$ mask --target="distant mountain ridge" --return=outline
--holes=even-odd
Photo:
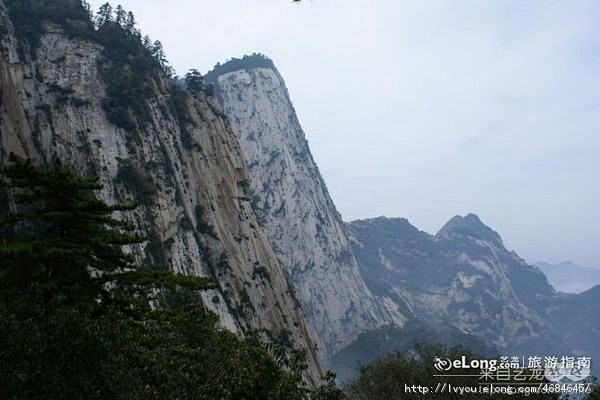
[[[600,322],[596,316],[600,314],[600,285],[580,295],[569,295],[556,292],[539,268],[528,264],[514,252],[506,249],[499,234],[487,226],[473,213],[463,217],[455,216],[434,236],[421,231],[402,218],[378,218],[354,221],[346,224],[354,252],[367,285],[376,296],[396,305],[409,319],[422,319],[435,326],[449,324],[464,332],[480,337],[503,353],[509,355],[531,354],[552,355],[585,354],[594,358],[600,356],[597,345],[600,340]]]
[[[526,289],[512,282],[517,277],[537,285],[539,294],[547,297],[554,295],[554,291],[537,268],[526,265],[520,258],[504,249],[499,235],[481,223],[475,215],[471,214],[466,217],[453,217],[435,237],[415,228],[405,219],[378,218],[373,220],[355,221],[347,225],[362,274],[374,294],[391,298],[405,310],[412,310],[412,316],[448,322],[463,330],[477,335],[502,348],[511,343],[526,341],[533,334],[550,328],[546,321],[533,309],[526,305],[531,302]],[[513,324],[507,325],[505,319],[515,320]]]
[[[534,263],[547,277],[550,283],[559,291],[567,293],[580,293],[600,284],[600,269],[580,266],[575,264],[570,261],[566,261],[558,264],[552,264],[541,262]]]

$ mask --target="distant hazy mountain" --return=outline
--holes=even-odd
[[[418,230],[405,219],[381,218],[353,222],[347,225],[363,276],[373,293],[395,303],[403,314],[441,323],[450,323],[459,329],[481,337],[499,348],[539,345],[541,337],[545,341],[560,342],[551,334],[553,328],[538,305],[540,298],[553,298],[556,293],[539,269],[526,263],[514,253],[505,248],[499,235],[480,221],[473,213],[463,217],[454,217],[434,236]]]
[[[551,285],[558,291],[566,293],[580,293],[591,288],[596,285],[600,284],[600,269],[580,266],[575,264],[570,261],[566,261],[558,264],[553,264],[542,262],[538,262],[535,264],[547,277]]]
[[[513,251],[506,249],[499,234],[484,224],[475,214],[453,217],[436,235],[430,235],[417,229],[405,219],[383,217],[352,222],[346,225],[355,255],[368,288],[385,303],[393,305],[410,320],[427,321],[427,332],[446,326],[453,326],[456,333],[460,332],[480,338],[506,355],[586,355],[596,359],[598,352],[600,317],[600,285],[580,294],[559,293],[550,285],[540,268],[528,264]],[[398,337],[390,341],[391,332],[377,336],[373,334],[363,340],[374,351],[403,346],[395,341],[411,334],[411,323],[399,328]],[[355,351],[352,356],[361,361],[368,355]],[[448,343],[460,339],[463,343],[465,338],[452,334],[452,340],[443,340]],[[350,358],[347,350],[339,355],[345,360]],[[476,343],[470,342],[469,347],[477,347]],[[382,345],[381,337],[387,338]]]

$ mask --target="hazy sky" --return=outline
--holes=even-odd
[[[258,51],[272,58],[284,78],[318,164],[334,200],[345,220],[378,216],[405,217],[420,229],[434,234],[451,216],[473,212],[502,235],[506,245],[530,262],[571,260],[584,265],[600,266],[600,1],[468,0],[441,1],[357,0],[314,0],[296,4],[283,0],[122,0],[121,5],[135,13],[142,31],[163,42],[170,62],[181,75],[191,67],[207,72],[216,62]]]

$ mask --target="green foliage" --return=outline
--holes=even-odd
[[[69,88],[65,88],[55,83],[52,83],[48,85],[48,92],[55,92],[59,94],[60,95],[68,95],[74,93],[73,89]]]
[[[157,188],[151,178],[141,173],[131,160],[126,160],[118,159],[119,165],[115,182],[123,185],[128,190],[134,194],[136,202],[141,205],[150,206],[154,204],[157,192]]]
[[[461,347],[446,348],[441,345],[427,345],[419,344],[417,348],[418,356],[410,355],[399,352],[394,353],[369,364],[360,367],[358,376],[351,383],[347,389],[350,399],[371,400],[383,400],[399,398],[406,399],[420,399],[424,398],[439,399],[490,399],[490,394],[466,394],[434,393],[433,389],[440,383],[447,383],[455,387],[477,387],[481,381],[478,376],[466,376],[473,375],[473,371],[468,369],[458,369],[452,370],[452,376],[433,376],[441,373],[434,368],[434,357],[439,357],[443,359],[457,360],[464,356],[468,359],[485,359]],[[406,393],[405,385],[412,387],[412,385],[428,387],[430,391],[426,396],[421,393]],[[558,395],[545,394],[535,395],[531,394],[527,398],[536,399],[558,399]],[[514,399],[513,395],[494,394],[493,399]],[[531,384],[536,386],[540,381],[535,381]]]
[[[257,278],[264,279],[271,283],[271,279],[270,274],[267,268],[263,266],[257,265],[259,266],[254,266],[252,274],[252,278],[253,280]]]
[[[197,69],[191,69],[185,76],[185,80],[186,86],[189,91],[193,93],[197,93],[202,91],[204,86],[204,82],[203,77]]]
[[[40,71],[36,69],[35,74],[36,81],[42,83],[44,80],[44,78]]]
[[[70,88],[61,87],[61,86],[55,83],[53,83],[48,85],[48,92],[52,92],[56,93],[56,105],[58,106],[62,104],[65,104],[69,99],[71,94],[74,93],[74,90]]]
[[[239,187],[240,186],[245,197],[249,200],[252,194],[252,189],[251,191],[250,183],[248,179],[241,180],[243,181],[238,182]]]
[[[73,106],[77,108],[89,105],[90,103],[90,101],[86,99],[83,99],[74,97],[72,98],[71,99],[71,103]]]
[[[109,120],[116,125],[129,131],[135,131],[138,125],[143,126],[149,119],[149,111],[147,107],[147,100],[153,93],[154,81],[162,70],[146,49],[142,47],[137,37],[130,35],[123,31],[121,27],[113,23],[109,23],[101,28],[103,41],[107,42],[105,47],[106,61],[100,65],[101,76],[106,86],[106,96],[102,101],[102,106],[106,113]]]
[[[100,43],[104,44],[105,62],[99,65],[101,76],[106,86],[106,96],[102,101],[102,106],[111,122],[122,128],[131,131],[135,131],[138,125],[143,126],[149,119],[149,112],[147,106],[147,99],[152,95],[154,82],[163,71],[161,63],[152,56],[152,49],[144,47],[138,35],[134,32],[129,32],[116,22],[108,21],[99,27],[98,36]]]
[[[107,2],[100,6],[96,16],[96,21],[95,21],[97,26],[103,26],[108,23],[113,22],[113,10],[111,5]]]
[[[8,33],[8,29],[7,28],[4,24],[0,24],[0,40],[2,40],[6,37]]]
[[[145,262],[146,264],[153,265],[158,268],[166,268],[167,260],[167,255],[165,249],[166,244],[161,239],[158,233],[154,231],[151,231],[148,236],[148,242],[146,246],[145,252],[147,256]]]
[[[291,337],[291,333],[288,329],[284,329],[280,331],[278,337],[277,335],[276,342],[278,343],[282,346],[286,348],[293,348],[293,343]]]
[[[45,32],[44,23],[48,21],[59,25],[67,36],[92,41],[102,46],[105,57],[98,62],[100,75],[105,84],[106,96],[102,99],[101,104],[110,122],[130,132],[139,132],[150,122],[150,111],[146,100],[153,95],[156,87],[161,85],[160,77],[172,75],[172,68],[168,65],[164,49],[160,41],[153,41],[138,30],[133,13],[125,10],[119,5],[115,9],[108,3],[102,4],[93,22],[89,6],[84,0],[6,0],[10,18],[15,30],[18,41],[19,56],[23,59],[29,50],[30,57],[34,58],[42,36]],[[190,70],[185,79],[190,92],[195,93],[203,92],[210,97],[215,93],[212,85],[204,85],[202,75],[196,70]],[[185,90],[180,89],[175,95],[173,101],[176,115],[185,121]],[[184,127],[182,133],[184,145],[191,145],[191,137]],[[67,93],[58,93],[57,104],[65,104],[68,99]],[[74,105],[77,107],[88,104],[74,99]],[[63,62],[65,57],[60,57],[52,62]],[[41,77],[36,73],[36,77],[41,83]]]
[[[185,231],[191,231],[193,230],[193,226],[191,222],[187,216],[184,216],[181,221],[180,224],[181,228]]]
[[[166,306],[144,315],[142,319],[131,318],[127,313],[114,309],[98,316],[75,309],[59,306],[51,308],[38,306],[17,314],[8,311],[6,307],[0,308],[0,344],[3,350],[0,354],[0,385],[5,399],[39,398],[52,399],[76,398],[97,399],[179,399],[183,398],[206,399],[303,399],[308,393],[298,374],[287,371],[269,355],[268,347],[253,334],[243,340],[217,326],[217,318],[197,303],[181,307]]]
[[[215,89],[214,84],[210,83],[212,84],[205,85],[204,90],[204,94],[209,97],[215,96]]]
[[[151,95],[154,82],[160,75],[170,73],[161,43],[157,41],[152,44],[143,40],[140,32],[135,27],[135,18],[131,12],[126,12],[121,6],[117,7],[115,16],[111,6],[107,3],[101,6],[94,24],[91,20],[89,8],[86,3],[78,0],[7,0],[6,4],[19,42],[18,50],[22,59],[25,55],[25,49],[29,48],[31,57],[35,58],[36,51],[44,32],[44,21],[50,21],[61,26],[68,36],[91,40],[103,46],[105,58],[100,64],[100,74],[106,85],[106,96],[101,102],[109,120],[118,126],[133,132],[139,126],[143,126],[150,116],[146,103],[147,97]],[[65,103],[64,94],[60,94],[59,104]]]
[[[5,4],[8,8],[9,16],[14,27],[18,42],[18,49],[19,55],[22,59],[26,54],[25,49],[28,47],[30,51],[30,56],[34,59],[36,50],[39,45],[41,36],[44,32],[43,23],[44,19],[63,26],[65,32],[69,37],[92,38],[94,34],[94,29],[88,13],[82,3],[76,0],[5,0]]]
[[[4,188],[0,186],[0,214],[4,214],[9,212],[10,210],[10,200],[8,195],[8,191]]]
[[[244,317],[248,317],[254,314],[256,310],[245,287],[243,288],[240,295],[240,302],[237,310],[240,315]]]
[[[311,396],[311,400],[343,400],[347,398],[343,390],[338,388],[336,384],[336,376],[334,372],[328,369],[322,378],[322,384],[313,392]]]
[[[127,286],[138,285],[143,287],[162,288],[182,287],[191,290],[199,290],[216,289],[217,285],[210,279],[205,277],[201,277],[178,275],[171,272],[147,268],[138,268],[138,269],[119,274],[118,279],[118,284]]]
[[[216,269],[220,272],[224,272],[228,270],[230,270],[230,268],[227,256],[223,251],[219,257],[219,258],[216,264]]]
[[[600,384],[596,384],[593,388],[592,391],[587,398],[587,400],[600,400]]]
[[[265,215],[263,211],[259,206],[260,197],[254,193],[247,178],[237,183],[242,188],[243,197],[240,197],[240,199],[245,201],[249,201],[252,209],[257,219],[257,222],[261,225],[265,223]]]
[[[195,145],[191,134],[188,130],[187,125],[193,122],[189,115],[187,103],[187,95],[184,89],[175,83],[169,86],[169,94],[170,104],[174,115],[177,119],[179,123],[179,127],[181,134],[181,140],[182,144],[185,149],[193,149]]]
[[[245,55],[242,59],[234,58],[223,64],[218,63],[213,69],[205,75],[205,80],[208,82],[215,82],[218,76],[239,70],[257,68],[264,68],[275,69],[273,62],[269,58],[262,54],[258,53],[254,53],[251,55]]]
[[[214,227],[207,222],[205,216],[205,208],[200,205],[196,205],[195,209],[197,228],[198,232],[202,233],[207,234],[216,239],[219,239],[214,229]]]
[[[134,227],[126,221],[111,218],[112,212],[132,209],[132,205],[119,204],[111,206],[96,198],[93,192],[102,188],[97,179],[80,177],[56,159],[47,169],[33,165],[29,160],[23,160],[11,154],[9,164],[1,170],[1,185],[12,191],[18,211],[5,214],[0,217],[0,224],[4,229],[11,228],[18,233],[19,239],[0,244],[0,288],[4,293],[19,292],[34,284],[44,285],[50,291],[59,290],[73,298],[85,298],[92,302],[96,283],[88,274],[87,268],[92,268],[103,273],[108,273],[131,266],[134,257],[121,251],[121,245],[140,242],[144,239],[133,233]]]
[[[138,236],[127,233],[133,226],[110,217],[112,212],[132,208],[123,205],[107,206],[92,194],[101,187],[97,180],[80,177],[56,160],[47,168],[35,166],[30,162],[11,156],[11,163],[2,170],[2,186],[11,190],[18,212],[8,211],[9,198],[3,194],[1,228],[12,228],[11,239],[0,246],[0,386],[3,399],[43,398],[48,399],[257,399],[338,399],[327,395],[334,387],[324,386],[315,392],[320,397],[313,397],[300,376],[304,366],[300,353],[287,357],[281,348],[265,344],[255,332],[242,339],[220,328],[217,317],[205,309],[198,291],[217,287],[207,278],[182,276],[147,268],[135,268],[130,257],[121,252],[121,246],[141,240]],[[97,277],[90,276],[88,266],[94,267]]]
[[[52,106],[48,104],[42,104],[38,106],[36,106],[36,109],[39,109],[43,111],[46,117],[47,121],[52,121]]]

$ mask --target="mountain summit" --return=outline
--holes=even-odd
[[[437,234],[438,237],[445,236],[449,236],[453,234],[458,234],[467,235],[475,238],[492,241],[499,244],[502,244],[502,239],[498,233],[483,223],[478,216],[472,213],[470,213],[463,217],[457,215],[450,219],[440,230]]]
[[[220,75],[224,75],[228,73],[246,69],[263,68],[277,70],[272,60],[266,56],[260,53],[254,53],[250,55],[245,55],[241,58],[232,58],[223,64],[217,63],[213,69],[204,76],[205,80],[210,83],[215,83]]]

